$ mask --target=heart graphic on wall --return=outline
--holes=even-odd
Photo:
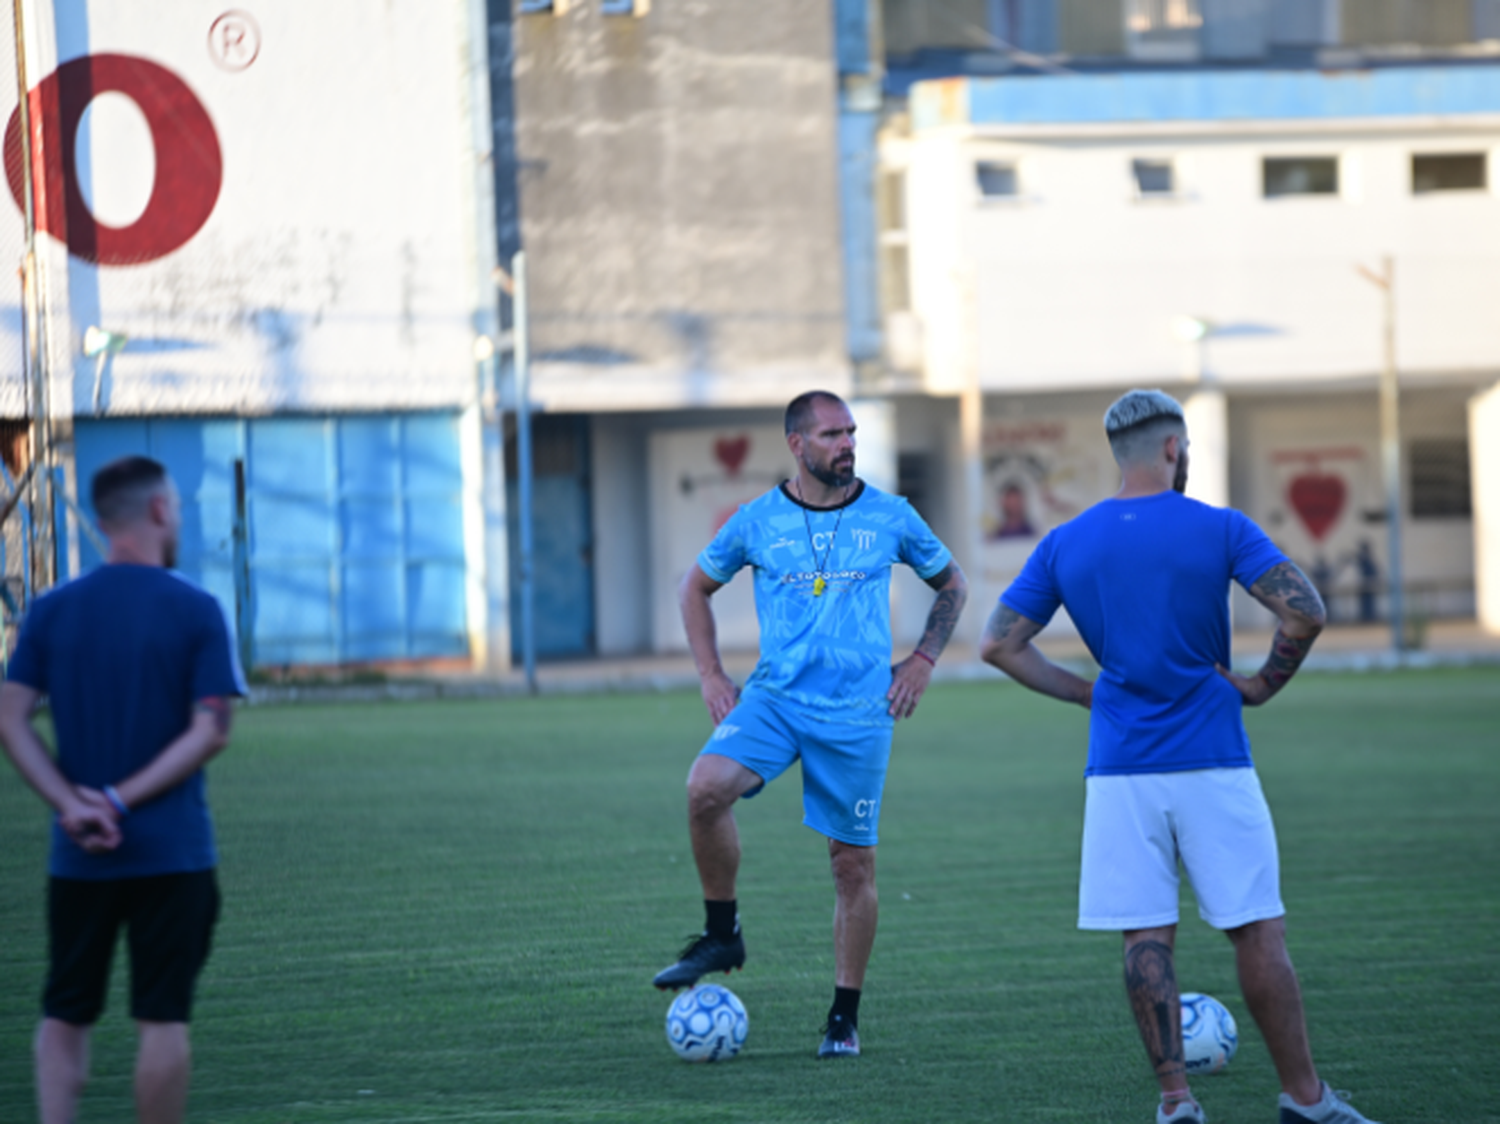
[[[714,455],[732,479],[737,476],[749,453],[751,445],[750,436],[743,434],[734,438],[718,438],[714,445]]]
[[[1288,490],[1288,501],[1315,541],[1322,541],[1343,512],[1347,499],[1347,486],[1342,476],[1321,472],[1315,468],[1292,478]]]

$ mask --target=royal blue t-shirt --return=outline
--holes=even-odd
[[[212,596],[170,569],[129,564],[108,564],[54,589],[37,600],[28,611],[7,677],[48,696],[56,734],[58,767],[70,782],[96,788],[117,784],[143,767],[189,728],[198,699],[245,695],[245,686],[222,608]],[[54,824],[49,872],[55,877],[101,880],[206,870],[218,864],[202,769],[180,784],[134,809],[121,822],[123,841],[115,851],[96,855],[85,852]]]
[[[752,566],[760,635],[760,660],[744,687],[746,695],[763,690],[797,703],[810,718],[890,727],[888,692],[891,684],[890,577],[893,563],[905,563],[924,579],[935,577],[951,562],[951,555],[907,501],[861,482],[846,504],[830,509],[808,508],[781,486],[740,507],[698,557],[698,567],[716,582],[727,583],[742,566]],[[819,574],[827,584],[820,596],[813,593]]]
[[[1248,588],[1287,557],[1240,511],[1213,507],[1169,491],[1142,498],[1103,501],[1046,535],[1000,601],[1031,621],[1044,624],[1064,605],[1101,669],[1093,691],[1087,775],[1151,773],[1252,765],[1249,745],[1242,718],[1242,697],[1234,686],[1217,673],[1215,664],[1230,665],[1229,581],[1233,579]]]

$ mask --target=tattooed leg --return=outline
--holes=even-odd
[[[1175,926],[1125,932],[1124,972],[1126,988],[1144,1046],[1163,1093],[1170,1093],[1185,1089],[1187,1085],[1182,1041],[1180,1000],[1173,959]]]

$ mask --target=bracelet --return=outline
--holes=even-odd
[[[935,668],[937,662],[931,657],[919,649],[914,651],[913,655],[922,659]]]
[[[129,814],[130,810],[113,785],[104,787],[102,791],[106,798],[120,816],[125,816]]]

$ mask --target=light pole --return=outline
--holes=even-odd
[[[517,419],[518,497],[519,548],[521,579],[521,644],[528,692],[537,694],[534,610],[534,557],[532,511],[533,474],[532,470],[531,411],[529,399],[529,341],[525,253],[515,253],[512,261],[513,293],[515,390]]]
[[[1208,339],[1215,334],[1215,323],[1206,317],[1182,315],[1174,319],[1173,332],[1184,344],[1193,347],[1192,388],[1183,404],[1190,442],[1190,468],[1187,491],[1190,497],[1215,506],[1229,506],[1229,463],[1227,411],[1227,399],[1222,387],[1210,371],[1207,359]]]
[[[1388,255],[1382,259],[1382,272],[1378,274],[1361,265],[1355,267],[1359,275],[1383,291],[1383,355],[1379,386],[1382,476],[1384,484],[1389,556],[1387,566],[1393,651],[1400,653],[1406,648],[1402,555],[1402,515],[1399,402],[1399,379],[1396,363],[1396,315],[1393,259]]]

